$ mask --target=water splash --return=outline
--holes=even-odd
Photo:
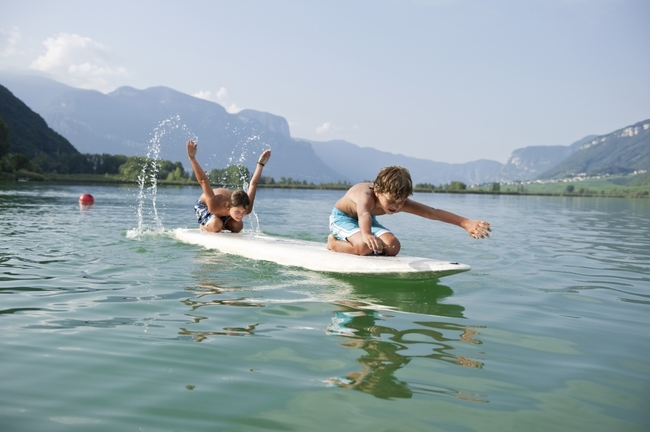
[[[146,235],[156,235],[164,232],[163,220],[158,210],[157,199],[157,182],[160,169],[160,156],[162,144],[169,135],[175,132],[174,142],[178,142],[177,135],[179,131],[184,135],[183,140],[192,139],[198,143],[198,138],[190,130],[188,126],[182,123],[180,115],[175,115],[162,121],[156,126],[151,134],[147,151],[138,180],[138,191],[136,199],[137,203],[136,207],[137,227],[127,232],[127,238],[140,238]],[[229,131],[239,137],[238,143],[232,151],[227,160],[226,169],[234,165],[244,167],[248,158],[257,151],[269,148],[268,144],[262,141],[262,136],[255,127],[243,133],[236,127]],[[240,188],[248,193],[250,187],[247,169],[240,169],[237,174],[238,180],[235,185],[226,185],[229,187]],[[261,231],[258,215],[254,211],[246,217],[250,231],[254,233],[260,233]],[[223,179],[211,179],[210,181],[223,182]],[[231,128],[228,123],[226,129]]]
[[[158,174],[160,170],[160,155],[163,139],[171,133],[179,130],[188,137],[198,141],[185,124],[181,123],[180,115],[176,115],[162,121],[156,126],[151,134],[147,153],[143,160],[142,168],[138,178],[138,187],[136,211],[137,221],[137,228],[129,230],[127,234],[127,238],[139,238],[149,233],[158,234],[163,232],[164,228],[161,216],[158,211],[157,198],[158,191],[157,186]]]

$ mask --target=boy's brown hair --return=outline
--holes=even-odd
[[[394,199],[405,199],[412,195],[413,191],[412,181],[409,170],[400,166],[389,166],[381,169],[371,187],[376,193],[387,193]]]
[[[231,195],[229,201],[230,207],[242,207],[247,211],[250,204],[250,200],[248,194],[243,190],[235,190]]]

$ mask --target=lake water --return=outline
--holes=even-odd
[[[196,227],[192,206],[200,191],[198,187],[158,188],[155,199],[133,187],[7,184],[0,186],[0,431],[488,431],[646,431],[650,430],[650,200],[588,198],[415,194],[423,203],[491,222],[494,232],[490,240],[474,241],[460,228],[401,214],[379,218],[403,241],[402,253],[458,261],[472,265],[472,271],[429,281],[339,277],[238,258],[178,242],[169,233],[176,227]],[[254,215],[246,218],[246,230],[325,242],[329,211],[341,192],[329,191],[260,189]],[[84,191],[95,195],[95,205],[83,210],[76,201]]]

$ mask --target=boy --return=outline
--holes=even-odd
[[[336,252],[363,255],[377,254],[394,256],[399,253],[401,246],[399,240],[387,229],[377,222],[376,216],[401,212],[406,212],[429,219],[457,225],[465,229],[472,238],[487,238],[491,229],[490,224],[484,221],[471,220],[447,211],[433,208],[408,198],[413,193],[411,176],[407,169],[399,166],[390,166],[382,169],[373,183],[360,183],[353,186],[346,193],[335,205],[330,218],[330,227],[331,233],[328,237],[327,248]]]
[[[256,192],[256,188],[262,173],[263,168],[270,158],[271,150],[267,149],[261,154],[258,160],[255,171],[251,179],[248,193],[242,190],[233,191],[223,188],[212,189],[208,177],[195,158],[197,151],[197,144],[190,139],[187,143],[187,153],[196,177],[203,190],[202,194],[194,206],[200,229],[212,232],[219,232],[226,229],[236,233],[243,229],[243,217],[252,212]]]

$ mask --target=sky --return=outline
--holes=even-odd
[[[506,162],[513,151],[526,146],[568,145],[588,135],[606,134],[650,117],[650,0],[146,0],[1,0],[0,5],[0,68],[41,73],[68,85],[108,93],[123,85],[141,89],[162,86],[219,103],[234,114],[243,108],[272,113],[288,120],[292,137],[322,141],[341,139],[360,146],[441,162],[461,163],[484,159]]]

